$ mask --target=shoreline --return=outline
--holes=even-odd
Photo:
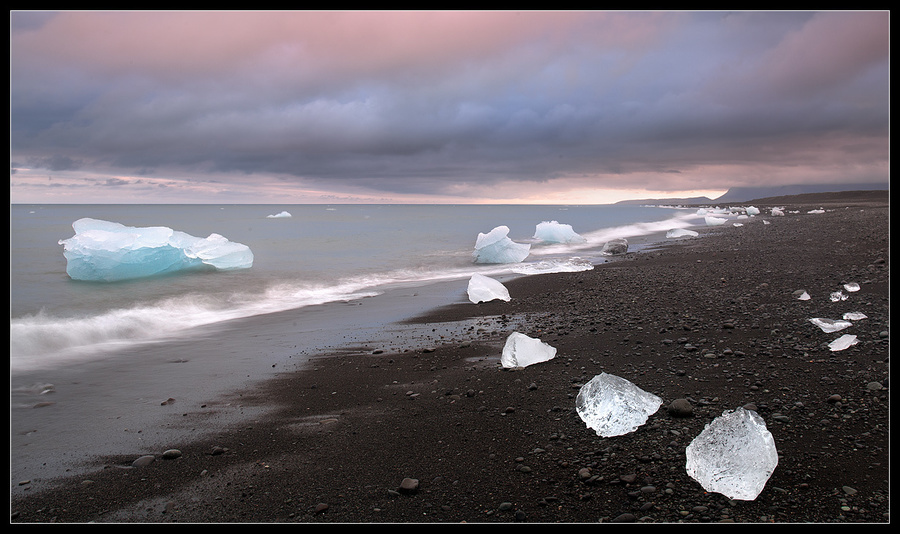
[[[14,522],[531,522],[588,522],[620,520],[670,521],[805,522],[888,521],[887,458],[889,390],[865,394],[849,379],[864,375],[881,381],[887,373],[888,331],[888,209],[887,205],[855,211],[781,217],[765,227],[759,220],[740,228],[712,229],[704,239],[668,242],[582,272],[529,275],[508,280],[512,302],[436,304],[424,314],[390,324],[380,335],[395,342],[378,346],[364,330],[332,355],[325,349],[296,370],[278,369],[257,386],[237,394],[242,406],[262,412],[197,441],[173,443],[183,454],[176,460],[157,460],[147,468],[129,468],[136,454],[103,457],[93,473],[74,476],[43,492],[22,491],[24,500],[10,498]],[[785,457],[757,501],[732,503],[720,495],[707,495],[683,473],[683,448],[711,417],[747,401],[756,402]],[[694,416],[687,419],[671,418],[661,409],[642,429],[621,438],[601,439],[584,427],[572,410],[576,386],[603,370],[624,376],[668,401],[684,396],[693,399]],[[860,294],[869,297],[866,341],[837,355],[853,355],[848,363],[823,350],[804,319],[841,278],[870,274]],[[517,371],[499,370],[499,353],[506,336],[515,328],[560,348],[556,359]],[[790,301],[790,293],[804,280],[816,299],[807,305]],[[174,405],[188,427],[205,417],[200,409]],[[879,252],[883,258],[853,258],[816,240],[859,251]],[[859,236],[842,235],[843,217],[862,220]],[[421,487],[411,496],[398,491],[403,478],[418,478]],[[822,400],[833,392],[849,399],[839,407]],[[843,428],[815,428],[834,415]],[[785,411],[798,422],[782,424],[771,419]],[[833,494],[846,484],[859,492],[853,496]],[[834,435],[853,431],[850,446]],[[590,484],[579,479],[583,468],[593,473]],[[824,438],[829,447],[812,451]],[[792,251],[804,261],[781,256]],[[687,351],[685,337],[698,349]],[[846,516],[838,503],[848,501]]]

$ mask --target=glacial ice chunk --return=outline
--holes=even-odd
[[[797,290],[793,293],[794,297],[798,299],[799,300],[810,300],[811,298],[807,291],[800,289],[802,290]]]
[[[860,290],[860,286],[858,283],[853,282],[845,284],[844,284],[843,288],[849,292],[855,292]]]
[[[832,302],[836,302],[845,300],[849,299],[847,295],[844,295],[842,291],[835,291],[837,292],[832,292],[829,297]]]
[[[844,350],[854,345],[858,342],[856,335],[846,334],[828,344],[831,351],[839,351]]]
[[[508,337],[502,352],[501,359],[501,363],[504,368],[519,368],[547,361],[553,359],[556,355],[557,349],[543,342],[539,339],[533,338],[518,332],[514,332]]]
[[[508,236],[509,230],[508,226],[498,226],[486,234],[480,232],[476,240],[474,255],[475,263],[491,264],[514,263],[520,262],[526,258],[530,251],[530,245],[513,242]]]
[[[686,448],[686,472],[707,491],[720,493],[733,500],[753,500],[759,495],[778,464],[778,456],[774,440],[761,417],[754,411],[739,408],[733,411],[726,411],[710,423]]]
[[[757,208],[753,206],[748,206],[745,211],[748,216],[754,216],[759,214],[760,210]]]
[[[716,226],[723,225],[728,220],[724,218],[707,215],[705,218],[705,222],[707,226]]]
[[[474,303],[486,302],[497,299],[507,301],[511,300],[508,290],[502,283],[494,279],[475,272],[471,277],[468,283],[467,293],[470,301]]]
[[[784,212],[782,208],[774,207],[772,208],[771,208],[770,212],[772,216],[784,216]]]
[[[868,318],[864,313],[858,312],[848,312],[843,315],[843,319],[848,320],[854,320],[852,321],[864,319]]]
[[[581,387],[576,398],[576,410],[584,423],[602,437],[609,437],[622,435],[632,432],[645,423],[649,417],[657,411],[662,403],[662,398],[641,389],[626,379],[603,372]]]
[[[222,270],[246,269],[252,266],[253,254],[247,245],[232,242],[220,235],[215,233],[206,238],[200,238],[165,227],[129,227],[118,223],[83,217],[72,224],[76,236],[58,242],[64,246],[64,255],[67,261],[67,273],[72,279],[92,281],[115,281],[139,278],[174,272],[207,268]]]
[[[695,231],[681,228],[674,228],[676,229],[671,229],[667,232],[666,237],[669,238],[691,237],[695,237],[699,235],[699,233]]]
[[[567,224],[563,224],[556,221],[545,221],[536,225],[536,230],[533,238],[542,240],[547,243],[562,243],[566,244],[575,243],[582,243],[587,242],[585,238],[574,231],[571,225]]]
[[[628,247],[628,243],[627,239],[623,238],[616,238],[606,242],[602,249],[601,253],[605,255],[612,255],[623,254],[627,252]]]
[[[286,211],[282,211],[281,213],[268,215],[267,218],[289,218],[293,216],[290,213]]]
[[[852,326],[851,322],[843,320],[835,320],[824,318],[812,318],[808,320],[819,327],[823,332],[830,333],[836,332]]]

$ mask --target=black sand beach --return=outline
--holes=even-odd
[[[53,481],[11,480],[11,523],[139,522],[144,523],[594,523],[598,522],[889,523],[889,465],[889,197],[882,191],[754,201],[755,207],[785,206],[785,217],[763,216],[744,225],[703,228],[700,238],[670,241],[583,272],[522,277],[506,283],[513,300],[438,306],[392,327],[378,340],[361,340],[318,355],[302,369],[273,373],[268,381],[215,402],[239,404],[253,414],[192,440],[179,436],[161,449],[94,458],[85,447],[85,470]],[[735,501],[705,490],[685,473],[685,448],[718,414],[742,406],[750,406],[762,416],[778,448],[779,463],[762,493],[754,501]],[[581,421],[574,408],[579,387],[601,371],[617,375],[664,399],[663,407],[634,433],[601,439]],[[540,339],[559,349],[555,359],[518,370],[503,370],[498,362],[504,341],[515,330]],[[844,333],[857,335],[860,343],[836,353],[826,345],[841,334],[827,334],[808,321],[814,317],[840,318],[846,311],[866,314]],[[176,403],[182,428],[206,417],[207,406]],[[861,286],[844,301],[832,302],[829,295],[851,281]],[[672,414],[667,408],[675,399],[688,399],[692,413]],[[153,460],[138,468],[132,462],[149,453]],[[812,298],[801,302],[792,295],[803,288]]]

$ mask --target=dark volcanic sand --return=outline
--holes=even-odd
[[[11,501],[11,522],[299,522],[310,523],[413,522],[716,522],[761,523],[848,522],[889,523],[889,206],[886,192],[877,198],[802,199],[816,204],[770,203],[801,211],[781,217],[760,216],[739,228],[730,225],[701,229],[702,238],[673,242],[577,273],[531,276],[507,282],[513,301],[444,306],[414,320],[407,342],[419,348],[406,351],[361,347],[319,357],[305,370],[282,375],[266,388],[237,394],[243,404],[275,407],[271,414],[195,443],[172,443],[182,456],[167,461],[159,450],[150,466],[130,467],[140,454],[98,459],[96,470],[61,481],[54,488]],[[685,473],[685,446],[723,411],[752,403],[775,438],[780,463],[755,501],[734,501],[706,491]],[[663,407],[634,433],[601,439],[580,420],[573,407],[579,386],[603,371],[617,375],[664,399]],[[538,337],[559,350],[556,359],[517,370],[501,370],[498,355],[512,330]],[[839,318],[851,310],[868,315],[841,333],[826,334],[807,320],[813,317]],[[857,335],[860,343],[838,353],[825,345],[846,332]],[[665,408],[679,397],[691,401],[693,415],[675,418]],[[845,301],[831,302],[828,294],[854,281],[862,287]],[[414,493],[400,489],[405,477],[419,481]],[[804,288],[813,299],[801,302],[791,295]],[[826,205],[826,214],[806,213]]]

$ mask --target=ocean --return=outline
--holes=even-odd
[[[608,260],[600,251],[611,238],[626,237],[631,251],[664,238],[666,230],[704,224],[694,209],[613,205],[571,206],[393,205],[11,205],[10,213],[10,336],[11,495],[88,466],[86,458],[138,452],[155,453],[229,424],[241,424],[267,408],[243,401],[240,393],[299,366],[314,365],[314,357],[358,346],[407,351],[394,343],[431,343],[442,332],[404,330],[399,321],[447,304],[467,301],[467,283],[472,274],[481,273],[501,281],[534,273],[583,270]],[[71,280],[60,241],[74,236],[73,222],[86,216],[136,227],[165,226],[203,239],[213,233],[249,247],[255,256],[251,269],[186,272],[121,282],[92,282]],[[473,263],[476,237],[501,225],[509,226],[512,241],[532,244],[529,254],[521,263],[493,265]],[[545,244],[534,239],[537,224],[548,220],[568,224],[586,240],[578,245]],[[291,217],[269,217],[286,211]]]
[[[609,205],[572,206],[460,205],[12,205],[11,209],[10,368],[12,373],[78,363],[135,344],[188,336],[198,327],[263,314],[373,296],[393,287],[423,285],[438,281],[465,280],[476,272],[494,277],[582,269],[606,259],[599,252],[605,243],[615,237],[633,238],[698,223],[695,211],[660,207]],[[203,238],[214,232],[249,247],[255,256],[252,269],[216,272],[187,272],[123,282],[94,282],[70,280],[59,240],[73,237],[72,223],[85,216],[137,227],[164,226]],[[474,264],[472,255],[476,236],[502,224],[508,227],[512,241],[532,244],[529,256],[519,264]],[[538,222],[553,221],[568,224],[587,241],[576,245],[546,244],[533,238]],[[291,217],[273,217],[286,211]]]

